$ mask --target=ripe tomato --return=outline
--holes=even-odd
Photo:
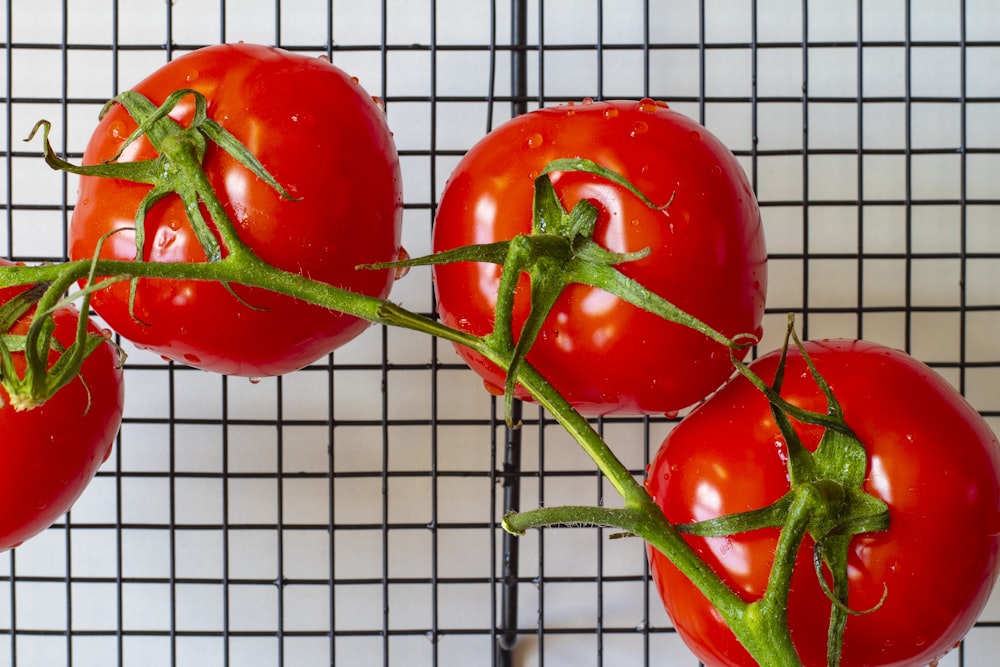
[[[79,375],[40,407],[22,411],[14,410],[6,390],[0,390],[4,404],[0,411],[0,507],[0,551],[14,547],[48,527],[70,508],[94,476],[99,466],[109,455],[121,422],[123,406],[123,376],[117,350],[109,343],[101,345],[84,360]],[[73,343],[80,314],[75,307],[63,307],[54,314],[54,336],[65,348]],[[25,335],[34,311],[32,307],[6,334]],[[26,290],[23,286],[0,290],[0,303],[5,303]],[[24,373],[24,352],[12,352],[13,360],[18,373]],[[89,332],[100,336],[99,329],[91,321]],[[59,355],[54,349],[48,357],[53,364]],[[10,262],[0,259],[0,266],[9,266]]]
[[[434,251],[507,240],[531,230],[533,181],[548,163],[559,158],[586,158],[622,175],[657,205],[671,204],[664,210],[653,210],[622,187],[587,173],[555,172],[551,181],[566,211],[585,198],[600,209],[593,240],[614,252],[652,251],[645,258],[618,265],[620,271],[726,335],[760,332],[766,286],[766,252],[756,199],[740,165],[724,145],[697,123],[651,100],[588,102],[547,108],[524,114],[494,129],[465,155],[453,172],[441,196],[434,229]],[[586,414],[632,414],[676,411],[698,401],[720,385],[733,371],[727,350],[698,333],[666,321],[595,288],[571,284],[557,300],[527,358],[578,410]],[[491,332],[500,273],[498,264],[464,262],[433,267],[440,315],[447,324],[480,336]],[[480,356],[460,347],[461,356],[493,389],[504,386],[504,373]],[[522,277],[513,313],[514,331],[519,331],[529,308],[527,278]]]
[[[208,98],[208,114],[244,144],[298,201],[286,200],[211,142],[204,161],[206,172],[243,241],[264,260],[277,267],[367,295],[386,297],[392,282],[392,271],[355,270],[360,263],[395,260],[399,246],[402,200],[398,157],[381,106],[352,78],[326,60],[243,43],[204,48],[174,59],[133,88],[158,106],[173,91],[191,87]],[[115,331],[139,346],[189,365],[226,374],[249,376],[279,375],[307,365],[359,334],[369,323],[261,290],[234,287],[238,300],[220,284],[157,280],[139,280],[133,314],[129,312],[129,285],[123,282],[94,295],[93,306]],[[72,259],[92,258],[101,239],[112,230],[134,228],[137,207],[151,186],[85,175],[82,179],[70,229],[69,252]],[[200,262],[206,258],[189,225],[180,198],[172,194],[154,206],[145,220],[147,262]],[[113,157],[136,126],[124,108],[116,104],[100,121],[84,153],[83,164],[96,164]],[[134,233],[121,231],[103,242],[102,258],[135,259]],[[131,144],[118,161],[136,161],[156,156],[146,138]],[[189,96],[170,115],[184,125],[189,122],[195,106]]]
[[[870,459],[864,489],[889,504],[889,530],[855,537],[849,551],[849,607],[860,611],[883,605],[870,614],[848,617],[842,665],[912,667],[938,659],[966,634],[987,602],[997,571],[1000,519],[1000,447],[987,424],[950,384],[924,365],[902,352],[867,342],[834,340],[806,343],[807,350],[843,408],[846,422],[865,445]],[[785,445],[762,394],[739,376],[687,416],[667,437],[649,469],[646,487],[669,519],[676,523],[698,521],[769,505],[789,490]],[[698,591],[659,552],[650,551],[651,564],[660,595],[680,634],[703,662],[712,667],[755,665]],[[687,537],[689,543],[747,601],[758,598],[765,589],[779,530],[762,529],[724,538]],[[788,609],[793,640],[806,667],[824,666],[830,604],[818,584],[811,559],[812,543],[807,536],[796,563]],[[824,413],[826,404],[797,352],[790,352],[781,394],[792,403]],[[773,379],[778,355],[771,352],[750,365],[765,382]],[[815,449],[821,429],[794,424],[806,448]]]

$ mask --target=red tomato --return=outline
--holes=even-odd
[[[271,265],[363,294],[385,297],[392,283],[392,271],[355,270],[358,264],[394,260],[398,254],[402,205],[398,157],[381,107],[356,81],[326,60],[243,43],[202,48],[168,63],[133,88],[158,105],[173,91],[191,87],[208,97],[208,115],[239,139],[298,201],[286,200],[215,145],[210,143],[203,166],[243,241]],[[93,306],[111,327],[138,346],[192,366],[232,375],[263,376],[283,374],[311,363],[359,334],[369,323],[258,289],[235,288],[238,300],[220,284],[141,279],[136,293],[134,315],[129,312],[129,284],[117,284],[93,296]],[[150,186],[116,180],[81,176],[79,194],[70,229],[69,250],[72,259],[93,257],[100,239],[112,230],[133,228],[137,207]],[[201,262],[206,258],[191,229],[180,198],[173,195],[155,205],[145,221],[147,262]],[[100,121],[84,153],[83,164],[95,164],[113,157],[136,126],[124,108],[117,105]],[[105,240],[102,258],[135,259],[134,233],[124,231]],[[144,138],[128,146],[119,161],[139,161],[156,155]],[[195,107],[189,96],[170,115],[186,126]]]
[[[22,411],[15,410],[5,389],[1,394],[4,404],[0,411],[0,505],[0,550],[11,549],[48,527],[70,508],[94,476],[99,466],[109,455],[121,422],[123,406],[123,376],[117,350],[108,342],[99,346],[83,363],[79,376],[61,389],[40,407]],[[63,307],[54,314],[54,337],[66,348],[74,342],[79,317],[77,308]],[[32,307],[7,333],[21,336],[27,332],[34,310]],[[27,288],[17,287],[0,290],[0,303],[5,303]],[[13,357],[18,373],[24,373],[24,353],[14,351]],[[50,365],[60,356],[53,350],[49,356]],[[99,329],[91,322],[88,331],[100,335]],[[9,266],[10,262],[0,259],[0,266]]]
[[[558,158],[587,158],[624,176],[657,205],[671,204],[664,211],[652,210],[626,189],[589,174],[566,172],[552,174],[553,186],[567,211],[583,198],[591,201],[600,209],[594,240],[614,252],[652,251],[643,259],[618,265],[620,271],[725,334],[760,333],[766,286],[766,251],[756,200],[742,169],[728,149],[700,125],[660,103],[644,100],[595,102],[546,108],[517,117],[492,131],[462,158],[442,193],[434,230],[434,250],[506,240],[531,230],[533,180],[549,162]],[[720,385],[733,371],[727,349],[700,334],[666,321],[595,288],[572,284],[560,296],[527,358],[577,409],[586,414],[638,414],[676,411],[698,401]],[[440,315],[445,323],[480,336],[492,331],[500,268],[494,264],[465,262],[434,267]],[[462,357],[493,388],[504,386],[504,373],[480,356],[460,347]],[[522,278],[514,310],[514,331],[519,331],[528,310],[527,278]]]
[[[882,606],[868,615],[848,617],[844,641],[843,666],[913,667],[938,659],[967,633],[987,601],[997,573],[1000,524],[1000,448],[988,425],[952,386],[926,366],[906,354],[868,342],[837,340],[806,343],[806,348],[842,406],[846,421],[869,451],[869,464],[864,489],[889,504],[890,529],[854,537],[849,553],[849,606],[856,610],[872,609],[886,595]],[[648,470],[647,488],[670,521],[677,523],[693,522],[765,506],[789,491],[785,445],[762,394],[739,376],[687,416],[668,436]],[[650,551],[651,565],[662,599],[681,636],[703,662],[712,667],[755,665],[701,594],[659,552]],[[687,537],[689,543],[748,602],[764,593],[779,530],[763,529],[724,538]],[[806,667],[825,667],[826,633],[830,605],[819,586],[811,560],[812,543],[807,537],[797,560],[788,607],[793,639]],[[790,353],[781,395],[793,403],[823,413],[827,406],[798,352]],[[773,379],[778,355],[772,352],[750,366],[766,381]],[[821,430],[794,424],[806,448],[815,449]]]

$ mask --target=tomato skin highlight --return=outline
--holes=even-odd
[[[6,390],[0,389],[4,404],[0,411],[0,494],[0,552],[13,548],[47,528],[64,514],[80,496],[110,454],[121,423],[124,399],[123,372],[119,364],[119,352],[109,343],[101,345],[83,362],[79,377],[73,380],[42,405],[31,410],[17,411],[11,405]],[[79,313],[75,307],[62,307],[54,315],[54,337],[66,348],[74,342]],[[16,322],[9,333],[21,335],[27,332],[34,308]],[[24,287],[0,289],[0,304],[25,291]],[[23,373],[25,355],[21,352],[12,352],[18,373]],[[90,321],[89,333],[100,334],[98,327]],[[48,358],[51,365],[59,356],[53,350]],[[9,261],[0,259],[0,266],[11,266]]]
[[[555,158],[587,158],[624,176],[659,207],[670,203],[664,211],[653,210],[623,188],[586,173],[562,172],[551,174],[554,187],[567,211],[581,199],[590,199],[600,211],[593,240],[615,252],[651,251],[647,258],[618,265],[620,271],[728,336],[760,333],[767,279],[764,238],[755,197],[738,162],[726,147],[697,123],[651,100],[593,102],[544,108],[515,118],[494,129],[465,155],[453,172],[441,196],[434,229],[434,251],[505,240],[530,232],[534,178]],[[527,358],[577,410],[587,415],[664,413],[679,410],[703,398],[730,376],[732,369],[727,349],[706,337],[637,308],[595,288],[572,284],[560,296]],[[480,336],[492,331],[500,267],[494,264],[466,262],[433,267],[441,320],[450,325]],[[504,372],[479,355],[459,346],[458,352],[491,388],[504,386]],[[528,279],[521,277],[514,309],[514,331],[519,331],[528,310]],[[529,398],[519,387],[517,396]]]
[[[190,87],[208,98],[208,114],[243,143],[298,201],[287,201],[216,146],[210,144],[203,165],[241,239],[268,264],[368,296],[387,297],[394,278],[391,270],[356,270],[358,264],[395,260],[399,251],[402,210],[402,188],[398,156],[381,106],[350,76],[326,60],[262,46],[241,43],[212,46],[183,55],[160,68],[133,88],[158,106],[173,91]],[[129,312],[129,284],[117,284],[94,295],[93,306],[115,331],[138,346],[179,362],[219,373],[255,377],[285,374],[313,362],[366,330],[368,322],[258,289],[235,286],[236,299],[220,284],[143,279],[137,285],[134,316]],[[92,258],[102,237],[113,230],[134,228],[136,211],[149,185],[86,176],[80,178],[79,194],[70,229],[69,252],[72,259]],[[154,204],[145,221],[146,262],[201,262],[206,260],[177,195]],[[136,125],[122,106],[114,105],[97,126],[82,158],[88,166],[114,157]],[[106,239],[100,257],[126,260],[135,259],[134,232],[124,230]],[[156,154],[144,137],[127,147],[119,162],[154,158]],[[188,96],[170,115],[186,127],[195,107]]]
[[[1000,446],[985,420],[939,374],[901,351],[862,341],[834,340],[806,343],[806,349],[841,404],[847,422],[867,448],[870,460],[864,489],[889,504],[889,530],[855,537],[849,552],[849,606],[856,610],[873,609],[886,594],[881,607],[869,614],[848,617],[842,663],[843,667],[910,667],[936,661],[956,644],[976,621],[988,599],[997,575],[1000,522]],[[763,507],[789,490],[784,443],[763,396],[743,378],[736,378],[684,419],[668,435],[649,468],[646,487],[672,523],[683,523]],[[756,665],[697,589],[658,552],[650,549],[651,568],[661,597],[682,638],[709,667]],[[687,541],[746,601],[757,599],[765,589],[779,530],[762,529],[724,538],[686,537]],[[812,541],[807,537],[796,562],[789,604],[790,625],[794,642],[806,667],[824,667],[829,604],[817,582],[811,559]],[[791,350],[781,395],[796,405],[825,413],[826,403],[807,371],[801,355]],[[772,381],[778,356],[771,352],[750,366],[766,381]],[[814,449],[821,434],[819,429],[793,422],[806,448]]]

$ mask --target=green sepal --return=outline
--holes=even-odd
[[[793,499],[793,495],[790,491],[773,504],[757,509],[722,516],[715,518],[692,523],[676,524],[677,531],[690,535],[704,537],[724,537],[759,529],[779,527],[785,525]]]
[[[673,194],[665,204],[658,205],[647,197],[644,193],[622,175],[589,159],[579,158],[564,158],[554,160],[547,164],[541,171],[541,177],[559,171],[583,172],[595,175],[624,188],[641,200],[648,207],[655,210],[666,210],[673,201]]]
[[[0,383],[4,386],[14,410],[28,410],[43,404],[74,379],[81,378],[80,371],[82,364],[101,344],[110,342],[102,335],[91,333],[89,329],[90,300],[93,293],[112,283],[127,279],[127,275],[97,280],[96,271],[98,249],[92,261],[84,285],[77,291],[68,295],[69,287],[75,281],[67,275],[54,282],[38,283],[0,307],[0,331],[7,332],[0,335]],[[54,337],[56,325],[53,316],[60,308],[70,307],[77,298],[80,302],[74,341],[67,347]],[[33,306],[35,310],[25,335],[11,335],[9,330],[19,318],[27,313]],[[15,352],[24,355],[24,375],[18,375],[13,356]],[[54,351],[59,354],[50,367],[49,354]],[[125,353],[119,348],[119,365],[125,362]]]
[[[7,332],[12,328],[17,321],[35,305],[49,287],[49,283],[41,283],[32,286],[18,294],[0,306],[0,331]]]
[[[43,158],[47,165],[53,169],[78,175],[120,179],[149,184],[155,183],[158,176],[158,159],[126,163],[105,163],[84,166],[72,164],[60,158],[52,147],[49,138],[51,123],[46,120],[38,120],[24,142],[30,142],[41,130]]]
[[[467,261],[476,262],[484,262],[503,265],[507,257],[510,241],[502,241],[489,244],[470,245],[442,251],[429,255],[387,262],[383,262],[357,265],[356,269],[379,270],[393,268],[410,268],[420,266],[442,265]]]

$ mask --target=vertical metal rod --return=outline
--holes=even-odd
[[[513,651],[517,641],[518,609],[519,539],[505,531],[502,538],[501,608],[497,646],[497,664],[501,667],[511,667],[513,658]],[[527,0],[512,0],[511,5],[511,108],[512,116],[517,116],[527,112]],[[520,508],[521,430],[508,427],[505,432],[505,444],[503,468],[503,498],[504,514]],[[517,425],[522,419],[523,407],[521,401],[514,401],[510,420]]]
[[[511,667],[513,652],[517,641],[518,613],[519,538],[504,531],[502,538],[501,608],[498,637],[498,664],[502,667]],[[506,427],[502,484],[503,492],[504,513],[518,510],[520,503],[521,441],[521,430]],[[522,403],[516,400],[511,415],[515,424],[521,420]]]
[[[516,116],[527,112],[527,94],[528,90],[527,59],[527,0],[512,0],[512,29],[511,72],[512,114]]]

